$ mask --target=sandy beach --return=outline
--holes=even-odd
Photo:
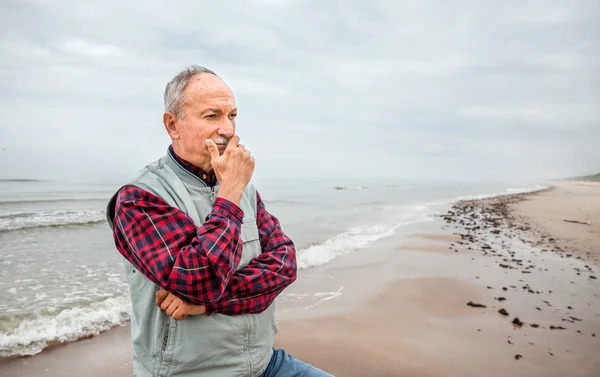
[[[455,254],[454,260],[443,260],[448,270],[455,270],[452,278],[399,279],[361,309],[346,315],[285,323],[278,343],[297,355],[340,376],[586,376],[600,376],[600,286],[597,281],[600,232],[600,184],[556,184],[553,189],[535,193],[460,203],[443,217],[448,225],[441,233],[413,234],[398,250],[415,250],[443,255]],[[591,225],[567,223],[562,218],[589,221]]]
[[[314,364],[337,376],[589,376],[600,376],[600,213],[600,184],[561,181],[548,190],[457,203],[435,221],[410,228],[350,257],[353,261],[329,270],[346,287],[339,298],[329,300],[308,313],[287,314],[280,319],[280,331],[275,344],[298,358]],[[0,360],[0,375],[9,376],[132,376],[129,329],[125,326],[82,341],[52,347],[35,356]],[[299,277],[297,284],[310,284],[306,275]]]

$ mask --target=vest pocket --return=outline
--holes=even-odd
[[[245,218],[243,221],[241,231],[241,238],[244,243],[252,241],[259,240],[258,226],[255,219],[251,218]]]
[[[127,259],[123,258],[123,263],[125,272],[125,276],[130,289],[130,294],[132,294],[144,287],[144,283],[145,283],[149,280],[131,264]]]
[[[261,247],[259,238],[258,227],[255,219],[251,218],[245,218],[241,228],[240,237],[243,243],[243,249],[240,261],[238,266],[238,270],[248,265],[252,259],[256,258],[261,252]]]

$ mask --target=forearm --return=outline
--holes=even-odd
[[[270,292],[266,291],[256,295],[257,296],[243,297],[237,297],[226,290],[221,300],[214,304],[209,304],[205,306],[206,315],[210,315],[216,313],[232,316],[261,313],[269,307],[274,302],[277,297],[286,287],[280,286],[274,286]]]
[[[261,312],[268,308],[279,294],[287,287],[296,280],[297,275],[296,250],[295,246],[291,239],[285,235],[280,226],[278,219],[267,212],[257,192],[257,217],[261,245],[263,252],[256,258],[250,261],[248,265],[234,274],[231,278],[229,284],[223,297],[218,303],[207,306],[207,314],[217,312],[230,315],[235,315]]]
[[[207,221],[198,229],[196,235],[187,246],[180,249],[178,254],[173,260],[172,266],[167,265],[153,272],[161,280],[159,285],[169,291],[188,299],[192,303],[201,305],[216,302],[220,299],[239,263],[242,250],[242,244],[239,237],[241,225],[239,221],[231,220],[219,215],[211,215]]]
[[[296,280],[295,249],[293,245],[283,245],[282,248],[272,252],[262,254],[247,266],[233,275],[221,300],[214,304],[207,305],[206,310],[208,314],[217,313],[232,315],[259,313],[269,307],[281,292]]]
[[[172,208],[159,199],[150,195],[141,195],[138,189],[128,196],[124,194],[124,199],[119,202],[115,217],[115,241],[120,252],[127,259],[142,273],[157,285],[187,301],[201,305],[217,302],[221,297],[239,263],[242,249],[242,244],[239,237],[243,213],[240,208],[225,200],[217,198],[212,211],[202,226],[197,227],[193,220],[178,209]]]

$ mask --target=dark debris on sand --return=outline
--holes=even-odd
[[[454,204],[449,211],[440,216],[449,227],[451,225],[461,230],[456,234],[462,239],[458,243],[470,250],[479,251],[486,256],[496,258],[509,257],[496,262],[503,268],[510,269],[520,268],[523,274],[531,274],[537,267],[530,262],[526,267],[523,260],[515,257],[515,252],[510,250],[504,242],[500,245],[492,245],[488,243],[490,238],[499,239],[506,237],[519,240],[528,245],[539,248],[543,253],[548,252],[556,253],[563,257],[577,259],[581,259],[580,255],[576,257],[571,250],[565,250],[560,241],[546,234],[539,229],[535,228],[511,211],[510,206],[526,199],[536,193],[524,193],[499,196],[491,199],[480,199],[460,201]],[[587,270],[576,271],[579,273],[583,272],[590,273],[589,279],[596,279],[591,268],[586,265]],[[551,188],[537,191],[539,193],[551,190]]]
[[[454,204],[448,212],[440,216],[446,224],[444,228],[451,227],[457,230],[454,234],[461,238],[456,242],[460,247],[452,244],[450,249],[454,251],[467,250],[472,253],[476,252],[488,258],[500,268],[505,269],[507,274],[519,273],[522,290],[515,285],[501,286],[502,292],[506,295],[523,292],[536,295],[552,294],[551,289],[545,292],[536,290],[524,282],[530,275],[549,271],[537,259],[518,255],[519,250],[511,248],[511,239],[521,242],[545,253],[553,253],[561,257],[581,260],[583,258],[575,254],[569,245],[552,237],[530,224],[511,210],[510,205],[525,200],[536,193],[527,193],[500,196],[490,199],[461,201]],[[574,267],[572,284],[580,284],[583,280],[573,281],[584,278],[591,284],[595,284],[597,274],[588,264],[584,268]],[[583,320],[571,315],[572,305],[563,312],[560,307],[553,306],[548,299],[541,301],[551,310],[562,314],[562,322],[576,323]],[[521,328],[526,324],[515,316],[511,322],[514,327]],[[486,305],[470,301],[466,305],[477,308],[486,308]],[[564,326],[551,325],[549,330],[567,330]],[[510,315],[506,309],[500,308],[497,312],[505,317]],[[533,329],[546,328],[534,323],[528,324]],[[508,297],[494,297],[494,301],[503,302]],[[535,311],[542,311],[541,305],[535,307]],[[516,354],[514,359],[519,360],[523,355]],[[587,255],[590,261],[592,257],[588,251]],[[478,280],[481,272],[477,270]],[[494,289],[490,284],[487,289]],[[509,339],[508,344],[514,344]],[[537,191],[543,192],[551,189]]]
[[[521,327],[525,324],[517,317],[515,317],[512,322],[513,325],[520,328]]]

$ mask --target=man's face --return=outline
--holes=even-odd
[[[219,78],[210,74],[200,74],[191,79],[184,92],[185,97],[181,117],[166,112],[164,119],[166,128],[173,140],[173,144],[176,154],[207,171],[211,171],[210,156],[204,140],[211,139],[218,145],[221,154],[225,149],[226,144],[235,132],[235,119],[237,112],[234,95],[229,87]]]

